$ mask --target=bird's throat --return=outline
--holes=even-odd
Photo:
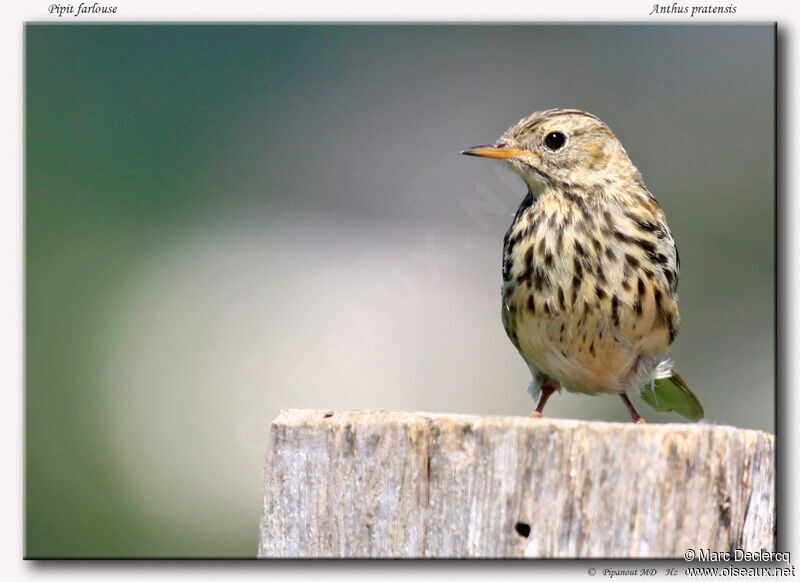
[[[534,171],[529,167],[525,166],[519,162],[511,163],[510,166],[523,180],[526,184],[529,192],[535,201],[538,197],[544,191],[547,185],[545,179]]]

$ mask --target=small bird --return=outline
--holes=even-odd
[[[704,417],[703,407],[664,354],[677,336],[681,322],[677,305],[679,255],[662,209],[645,184],[621,144],[606,124],[592,114],[576,109],[552,109],[531,114],[510,128],[495,143],[465,149],[462,154],[503,160],[524,179],[528,190],[504,238],[502,265],[502,320],[507,334],[529,367],[533,378],[528,390],[537,403],[531,417],[540,417],[549,396],[562,388],[570,392],[619,394],[636,423],[645,422],[628,399],[627,391],[638,390],[645,401],[659,411],[672,410],[693,421]]]

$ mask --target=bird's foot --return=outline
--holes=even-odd
[[[552,381],[548,381],[543,383],[540,396],[535,410],[531,413],[530,418],[542,418],[542,411],[546,402],[550,396],[554,393],[556,388],[552,385]]]
[[[642,418],[633,406],[626,394],[623,393],[619,395],[627,407],[632,418],[635,424],[646,424],[645,420]]]

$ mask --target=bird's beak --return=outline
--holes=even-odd
[[[510,148],[501,142],[496,142],[492,144],[476,146],[463,150],[461,154],[481,157],[499,159],[514,159],[535,161],[539,161],[539,156],[532,152]]]

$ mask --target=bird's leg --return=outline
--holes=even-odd
[[[638,424],[643,424],[647,422],[641,417],[632,404],[625,393],[619,395],[627,407],[630,414],[634,422]]]
[[[530,418],[542,418],[542,411],[548,398],[555,392],[555,388],[551,386],[549,382],[546,382],[542,385],[540,397],[537,403],[536,409],[531,413]]]

